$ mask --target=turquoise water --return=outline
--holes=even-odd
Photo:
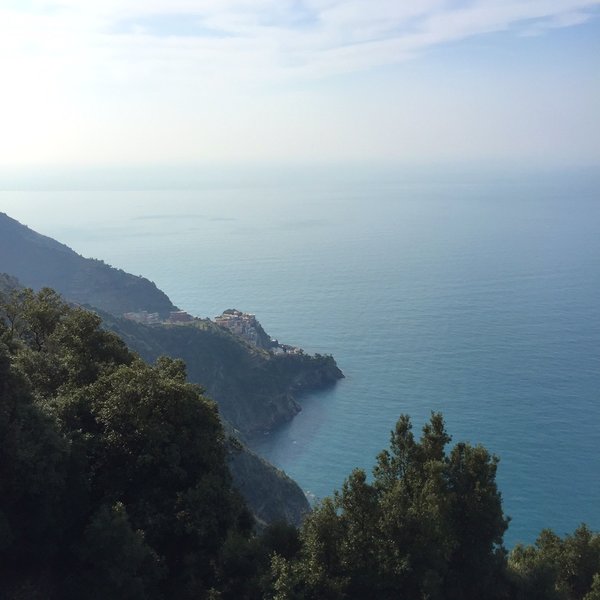
[[[513,517],[506,542],[530,541],[546,525],[563,534],[583,521],[600,530],[600,179],[551,176],[539,179],[520,176],[512,179],[458,178],[448,181],[365,181],[352,183],[302,180],[232,188],[111,192],[1,192],[0,209],[43,233],[59,239],[86,256],[99,257],[116,266],[154,280],[182,308],[200,316],[213,316],[231,306],[256,313],[270,335],[308,350],[333,354],[347,377],[333,390],[303,399],[304,411],[280,430],[257,441],[257,448],[317,498],[332,493],[354,466],[372,467],[376,453],[388,444],[389,431],[400,413],[409,413],[419,428],[433,410],[443,410],[453,439],[482,443],[501,458],[498,477],[507,514]]]

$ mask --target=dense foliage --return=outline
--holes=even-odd
[[[6,600],[215,598],[234,599],[273,598],[277,600],[390,598],[466,600],[479,599],[600,600],[600,537],[583,525],[564,539],[544,530],[534,546],[517,546],[509,555],[501,543],[508,524],[496,483],[497,459],[480,446],[459,443],[448,450],[450,439],[440,414],[433,414],[417,440],[408,417],[401,417],[392,433],[390,448],[378,454],[372,477],[356,469],[334,496],[320,503],[299,529],[279,523],[256,535],[249,513],[231,486],[224,435],[214,403],[204,397],[196,386],[187,383],[184,362],[161,357],[151,367],[130,351],[116,335],[102,330],[98,315],[66,305],[52,289],[0,291],[0,599]]]
[[[523,547],[519,545],[510,553],[509,564],[513,575],[517,581],[519,592],[517,599],[522,600],[600,600],[600,534],[594,534],[584,525],[580,525],[572,535],[567,535],[562,539],[550,530],[542,531],[534,546]]]
[[[297,561],[276,561],[278,598],[456,598],[473,599],[503,597],[505,582],[505,553],[501,545],[507,522],[502,513],[501,499],[495,483],[496,461],[484,448],[459,444],[447,455],[444,448],[450,439],[445,430],[441,415],[435,413],[424,429],[421,441],[415,440],[408,417],[401,417],[392,434],[390,451],[385,450],[378,456],[371,484],[362,470],[355,470],[332,499],[325,500],[308,519],[302,531],[303,548]]]
[[[250,517],[231,487],[226,465],[224,440],[215,405],[200,395],[198,388],[186,382],[183,362],[164,358],[151,367],[133,355],[115,335],[101,330],[99,317],[89,312],[67,307],[53,291],[45,289],[35,295],[30,291],[14,292],[3,304],[0,350],[0,435],[3,442],[0,460],[0,573],[4,596],[11,598],[197,598],[218,584],[219,557],[223,544],[232,533],[247,538],[251,528]]]
[[[517,546],[509,555],[501,544],[509,520],[502,513],[501,498],[495,479],[498,460],[482,447],[459,443],[448,453],[444,449],[450,441],[440,414],[432,414],[430,422],[425,425],[419,442],[414,438],[409,417],[401,416],[391,436],[390,449],[379,453],[370,483],[363,470],[355,470],[332,498],[325,499],[306,520],[300,532],[300,551],[291,559],[273,556],[273,597],[277,600],[358,599],[485,600],[600,600],[600,537],[583,525],[572,535],[561,539],[549,530],[542,532],[534,547]]]

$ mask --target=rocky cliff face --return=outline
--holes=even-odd
[[[228,463],[233,479],[234,485],[242,495],[253,513],[260,527],[275,522],[284,521],[299,526],[310,510],[310,506],[304,494],[295,481],[291,479],[282,471],[277,469],[244,446],[240,446],[230,452]]]

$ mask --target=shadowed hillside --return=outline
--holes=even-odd
[[[162,354],[183,359],[186,363],[190,380],[203,386],[211,397],[217,401],[221,415],[241,433],[248,436],[270,430],[294,417],[302,409],[297,401],[298,395],[334,385],[343,375],[331,356],[298,354],[277,356],[251,345],[208,320],[198,319],[186,326],[168,325],[149,326],[101,313],[105,326],[115,332],[135,351],[151,363]]]
[[[120,315],[126,312],[144,310],[165,315],[176,308],[165,293],[158,289],[154,283],[142,277],[138,277],[112,267],[99,260],[85,258],[78,254],[67,246],[32,230],[0,212],[0,270],[16,276],[24,286],[39,289],[45,286],[53,288],[72,301],[83,304],[90,304],[115,315]]]
[[[281,471],[254,453],[242,442],[236,438],[241,434],[223,416],[221,409],[219,413],[224,431],[228,438],[227,462],[231,472],[234,487],[241,493],[259,526],[284,521],[298,526],[310,509],[308,501],[298,484]],[[153,363],[160,363],[159,358],[168,352],[151,338],[158,329],[148,327],[120,319],[114,319],[107,313],[95,310],[103,320],[102,324],[105,329],[119,330],[117,324],[122,323],[128,332],[127,341],[131,348],[139,347],[145,350],[142,357]],[[0,311],[5,310],[10,303],[21,303],[28,292],[15,277],[0,272]],[[210,347],[207,351],[210,356]]]
[[[308,502],[298,485],[277,469],[251,452],[234,438],[264,432],[292,418],[301,410],[296,398],[299,394],[330,386],[343,376],[332,357],[300,354],[277,356],[256,347],[208,320],[198,319],[184,325],[145,325],[119,317],[125,312],[143,310],[164,314],[176,308],[167,296],[148,280],[128,274],[97,260],[83,258],[65,245],[35,232],[0,212],[0,269],[11,274],[0,276],[0,291],[7,292],[21,285],[35,289],[52,286],[69,301],[86,306],[100,315],[104,327],[117,333],[129,347],[151,364],[164,355],[186,361],[189,381],[200,384],[217,403],[223,423],[232,440],[229,462],[235,485],[241,491],[258,521],[262,524],[283,519],[298,524],[309,509]]]

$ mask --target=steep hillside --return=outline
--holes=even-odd
[[[227,461],[232,477],[234,487],[240,492],[259,525],[284,521],[298,526],[310,509],[309,504],[304,494],[296,482],[289,478],[286,474],[252,452],[243,442],[238,439],[239,433],[233,426],[224,419],[220,410],[223,428],[229,439]],[[0,316],[5,309],[4,302],[10,301],[10,293],[23,289],[18,279],[0,272]],[[116,332],[115,321],[109,314],[96,309],[95,312],[105,319],[103,326]],[[152,329],[143,326],[124,321],[134,332],[138,329],[151,337]],[[142,347],[146,344],[138,336],[137,345]],[[128,338],[129,342],[135,339],[130,331]],[[155,357],[166,354],[160,351]],[[153,348],[158,351],[158,345]]]
[[[18,287],[20,287],[20,285],[17,278],[10,276],[5,273],[0,273],[0,292],[5,294]]]
[[[142,277],[138,277],[112,267],[99,260],[84,258],[65,245],[32,230],[0,212],[0,272],[6,272],[18,277],[22,284],[37,290],[45,286],[51,287],[70,300],[82,304],[90,304],[115,315],[120,315],[126,312],[143,310],[167,314],[176,308],[164,292],[158,289],[154,283]]]
[[[199,319],[190,325],[163,325],[149,326],[101,314],[106,327],[118,334],[133,349],[149,362],[154,362],[161,354],[183,359],[187,365],[189,380],[203,385],[211,398],[217,401],[221,415],[246,437],[269,430],[290,419],[299,412],[298,395],[330,386],[344,376],[331,356],[312,356],[301,354],[276,356],[248,344],[236,336],[208,321]]]
[[[17,286],[16,276],[22,285],[36,289],[46,286],[55,288],[69,301],[85,306],[101,315],[103,327],[117,333],[129,347],[151,364],[164,355],[185,360],[189,381],[200,384],[217,403],[223,424],[231,439],[231,452],[228,460],[235,486],[241,491],[258,521],[264,524],[282,519],[298,524],[309,509],[308,502],[298,485],[277,469],[250,451],[237,438],[245,439],[270,429],[292,418],[301,409],[296,399],[300,394],[332,385],[344,376],[331,356],[296,354],[275,355],[257,347],[208,320],[198,319],[183,325],[146,325],[121,318],[122,313],[143,310],[165,314],[176,308],[166,295],[148,280],[128,274],[96,260],[83,258],[65,245],[35,232],[0,212],[0,271],[4,270],[11,275],[0,277],[0,292]]]

